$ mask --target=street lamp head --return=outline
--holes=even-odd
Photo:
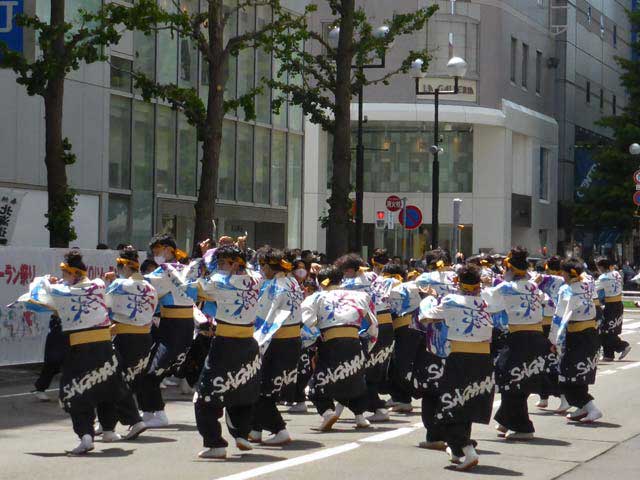
[[[422,72],[422,68],[424,64],[423,60],[419,58],[417,58],[412,62],[411,67],[412,76],[415,77],[422,77],[426,76],[426,72]]]
[[[378,39],[381,39],[385,37],[389,34],[390,29],[387,25],[383,25],[381,26],[376,28],[373,33],[373,36]]]
[[[447,64],[447,71],[451,77],[457,77],[461,78],[465,76],[468,67],[467,62],[463,59],[459,57],[452,57]]]
[[[629,149],[629,153],[632,155],[640,155],[640,144],[636,143],[634,143],[630,145]]]
[[[337,49],[339,40],[340,32],[340,28],[338,27],[334,27],[329,30],[328,37],[328,42],[330,46],[334,49]]]

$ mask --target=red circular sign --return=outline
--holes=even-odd
[[[399,197],[395,195],[390,195],[386,200],[386,207],[388,211],[394,212],[398,211],[402,209],[402,199]]]
[[[633,196],[633,201],[636,206],[640,206],[640,191],[636,191]]]
[[[639,170],[634,173],[634,180],[636,184],[640,184],[640,170]]]

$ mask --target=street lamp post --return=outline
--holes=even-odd
[[[439,99],[440,95],[454,95],[459,93],[459,78],[466,74],[467,64],[461,57],[452,57],[447,64],[447,70],[450,76],[454,77],[454,89],[442,91],[438,87],[432,92],[421,92],[419,89],[419,79],[417,76],[415,80],[416,95],[434,95],[434,143],[429,149],[429,153],[433,154],[432,171],[432,230],[431,234],[432,238],[432,249],[438,248],[439,240],[439,220],[438,216],[439,208],[439,162],[438,155],[444,151],[439,145]],[[420,75],[422,74],[422,66],[424,62],[419,58],[412,63],[413,70]]]

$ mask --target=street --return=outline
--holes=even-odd
[[[640,444],[640,314],[627,313],[622,337],[635,347],[625,361],[599,364],[597,384],[591,390],[604,414],[603,421],[593,425],[569,424],[561,417],[535,408],[536,395],[530,398],[530,409],[536,429],[536,439],[529,443],[508,442],[495,436],[493,425],[474,425],[473,436],[479,443],[480,465],[467,474],[450,471],[446,454],[419,449],[417,445],[424,437],[418,400],[412,415],[393,414],[391,422],[374,425],[372,429],[356,431],[353,427],[353,416],[347,411],[331,433],[320,433],[310,430],[320,422],[316,413],[285,416],[294,439],[293,443],[282,448],[257,447],[251,452],[240,454],[234,445],[230,447],[228,461],[206,461],[195,456],[201,448],[201,440],[196,429],[191,399],[172,388],[163,391],[169,400],[167,410],[172,427],[146,432],[136,442],[105,444],[97,441],[95,450],[83,458],[68,458],[63,451],[74,447],[77,442],[68,416],[58,407],[57,402],[39,403],[28,394],[35,371],[7,367],[0,374],[0,479],[58,478],[68,480],[85,479],[89,476],[102,479],[138,478],[208,480],[218,479],[235,480],[255,478],[322,479],[341,478],[345,479],[382,478],[389,480],[434,476],[445,479],[469,475],[486,478],[519,477],[530,479],[601,479],[604,475],[618,479],[637,478],[640,462],[637,454]],[[552,398],[549,405],[554,408],[558,401]],[[225,438],[231,438],[223,427]]]

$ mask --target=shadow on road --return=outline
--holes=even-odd
[[[109,448],[102,450],[95,450],[83,456],[73,457],[76,458],[96,458],[94,459],[104,458],[123,457],[131,455],[136,450],[126,450],[119,448]],[[46,458],[55,457],[65,457],[70,456],[65,452],[25,452],[25,454],[35,456]]]
[[[135,440],[127,443],[145,444],[162,443],[168,443],[175,442],[178,440],[176,439],[163,437],[148,435],[143,434]]]
[[[260,448],[266,449],[270,451],[275,449],[285,451],[301,451],[314,449],[321,448],[325,446],[323,443],[314,441],[304,440],[293,440],[292,442],[286,445],[282,446],[275,446],[271,447],[267,445],[261,445]]]
[[[471,470],[465,473],[473,475],[501,476],[523,476],[523,473],[517,471],[499,467],[488,465],[478,465]],[[455,466],[448,466],[444,469],[456,471]]]
[[[583,423],[579,422],[571,423],[570,425],[577,427],[586,428],[621,428],[620,424],[611,423],[607,422],[602,422],[596,421],[598,422],[590,423]]]
[[[481,442],[489,442],[507,444],[527,444],[545,446],[566,446],[571,445],[571,443],[563,440],[547,438],[539,437],[534,437],[534,439],[525,441],[512,440],[498,439],[482,439]]]
[[[213,462],[236,463],[261,463],[274,462],[284,460],[286,460],[286,457],[274,456],[265,454],[248,453],[244,454],[230,456],[223,460],[219,459],[213,459],[209,460],[205,459],[197,459],[193,462],[203,462],[208,463]]]

